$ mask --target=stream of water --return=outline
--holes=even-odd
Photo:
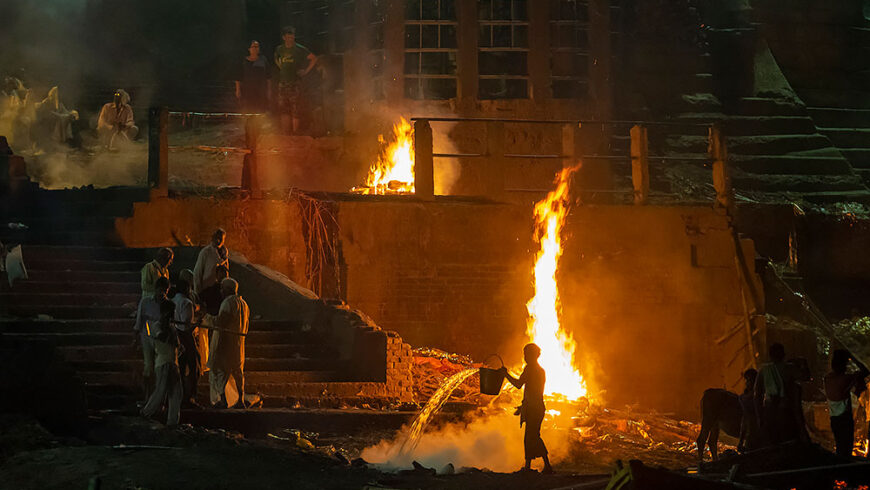
[[[433,416],[441,409],[452,393],[459,385],[469,377],[479,370],[475,368],[471,368],[459,372],[448,378],[430,398],[413,423],[404,441],[399,448],[398,455],[407,455],[413,453],[419,443],[423,432]]]

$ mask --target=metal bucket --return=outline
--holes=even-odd
[[[480,391],[482,394],[493,395],[499,395],[504,381],[504,375],[500,369],[493,369],[485,367],[479,368],[480,387]],[[498,355],[489,357],[498,357],[503,366],[504,366],[503,362]]]

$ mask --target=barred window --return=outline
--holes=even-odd
[[[527,0],[482,0],[478,2],[479,26],[478,43],[479,99],[529,98],[528,55],[529,54]]]
[[[456,97],[457,85],[456,59],[457,55],[457,22],[455,0],[406,0],[405,23],[404,93],[406,97],[413,99],[448,99]]]
[[[550,18],[550,41],[551,85],[554,98],[577,98],[588,94],[588,3],[576,0],[551,0]]]

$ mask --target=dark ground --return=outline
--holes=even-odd
[[[342,461],[327,449],[301,449],[285,441],[247,440],[235,434],[183,426],[175,430],[137,418],[121,416],[91,417],[88,433],[76,438],[61,438],[52,435],[32,420],[23,416],[3,416],[0,426],[3,430],[0,436],[0,489],[86,489],[93,478],[99,478],[102,489],[158,489],[289,488],[300,489],[387,488],[502,489],[507,488],[550,489],[603,480],[603,476],[560,474],[548,476],[536,474],[504,474],[475,470],[457,474],[436,476],[425,472],[390,474],[380,472],[367,466]],[[581,488],[604,488],[599,485]],[[150,448],[138,448],[134,446],[154,446]]]

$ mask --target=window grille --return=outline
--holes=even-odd
[[[406,0],[405,23],[404,94],[409,99],[448,99],[457,97],[457,73],[456,69],[457,47],[457,21],[455,0]]]
[[[478,43],[479,99],[529,98],[528,58],[529,54],[527,0],[479,0],[478,5],[479,30]]]

